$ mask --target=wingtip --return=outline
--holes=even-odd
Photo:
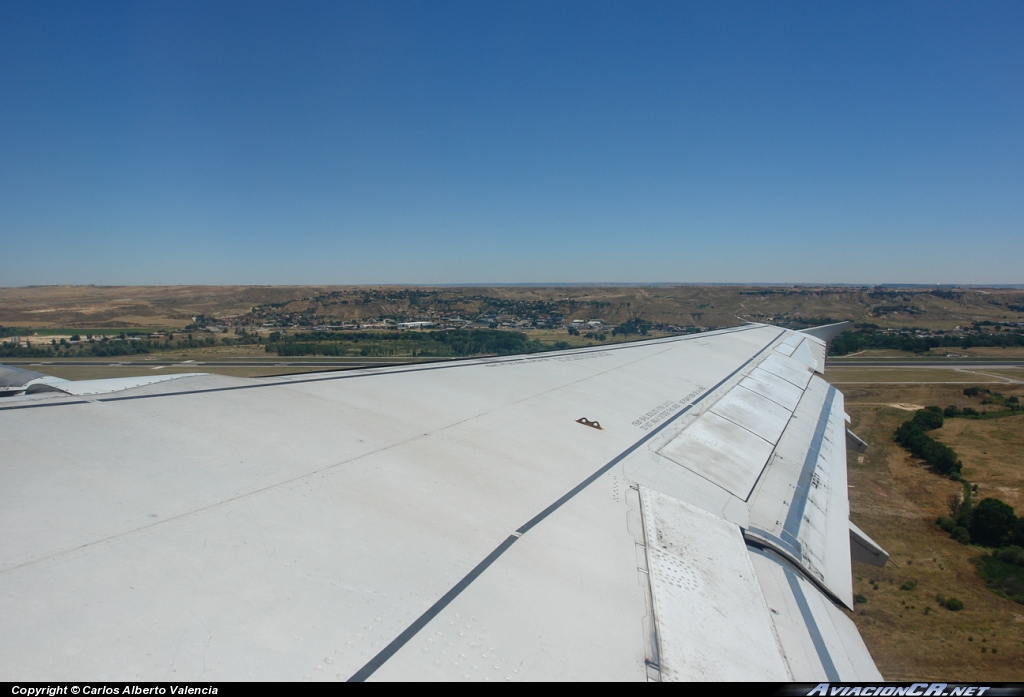
[[[819,338],[827,343],[843,332],[853,327],[853,321],[844,321],[800,330],[803,333]]]

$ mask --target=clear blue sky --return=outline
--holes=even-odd
[[[1024,2],[559,2],[441,2],[200,2],[0,0],[0,285],[41,284],[599,282],[881,282],[1024,283]]]

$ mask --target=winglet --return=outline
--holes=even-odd
[[[889,554],[851,521],[849,525],[850,531],[850,543],[851,557],[854,561],[858,561],[881,567],[889,560]]]
[[[841,322],[800,330],[803,333],[808,334],[829,343],[837,336],[853,326],[853,322],[849,321],[843,321]]]
[[[852,328],[854,322],[848,321],[841,322],[800,330],[801,332],[819,339],[825,342],[826,346],[826,353],[833,339],[844,331]]]
[[[847,427],[846,432],[846,441],[848,450],[851,449],[861,453],[866,452],[868,448],[868,444],[855,434],[851,429]]]

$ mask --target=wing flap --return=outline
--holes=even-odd
[[[803,394],[803,389],[781,378],[758,366],[740,383],[746,388],[756,392],[782,406],[791,412],[795,409]]]
[[[641,488],[651,585],[657,622],[661,676],[667,680],[791,680],[772,631],[767,608],[738,527],[731,523],[671,497]]]
[[[785,560],[768,551],[750,548],[750,557],[768,606],[774,633],[789,670],[796,679],[803,681],[859,681],[882,680],[852,621],[815,586]]]
[[[659,451],[662,456],[698,474],[740,498],[745,498],[754,485],[763,466],[772,452],[773,445],[741,426],[710,411],[704,415]]]
[[[811,376],[806,366],[793,359],[788,359],[778,355],[770,355],[760,363],[760,368],[790,383],[801,390],[806,388]]]
[[[816,376],[809,384],[751,500],[748,536],[785,554],[833,592],[845,604],[852,607],[852,583],[848,543],[843,543],[842,538],[849,538],[849,514],[846,480],[845,424],[842,395]]]

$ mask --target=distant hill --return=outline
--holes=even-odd
[[[636,318],[682,326],[732,326],[747,321],[808,325],[843,320],[874,324],[880,327],[925,327],[946,330],[980,321],[1007,322],[1024,321],[1024,291],[1010,288],[972,288],[941,286],[744,286],[659,284],[648,286],[611,285],[599,287],[571,286],[303,286],[144,286],[140,287],[46,286],[0,289],[0,326],[49,328],[132,327],[185,327],[199,314],[209,318],[238,318],[255,323],[267,313],[317,318],[326,322],[389,317],[415,318],[457,314],[470,318],[486,313],[522,316],[545,314],[571,319],[599,319],[610,325]]]

